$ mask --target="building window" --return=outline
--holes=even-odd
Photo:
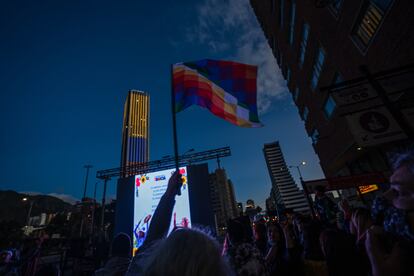
[[[329,96],[324,105],[324,112],[327,118],[329,119],[332,115],[336,107],[336,104],[332,96]]]
[[[302,118],[305,122],[307,120],[309,113],[309,109],[305,106],[302,113]]]
[[[325,58],[325,53],[321,46],[320,48],[319,46],[318,50],[313,67],[313,69],[311,81],[311,87],[313,91],[316,87],[319,81],[320,75],[324,64]]]
[[[378,30],[381,23],[385,14],[393,0],[372,0],[363,5],[361,14],[354,28],[353,32],[353,36],[359,47],[364,51],[366,50],[369,44]]]
[[[287,84],[289,84],[291,79],[291,71],[289,67],[287,67],[287,71],[286,76]]]
[[[295,18],[296,9],[296,5],[295,1],[292,1],[291,4],[291,11],[290,24],[289,29],[290,27],[289,34],[289,43],[292,44],[293,44],[294,36]]]
[[[283,64],[283,56],[281,52],[280,55],[280,59],[279,66],[282,70],[283,66],[282,68]]]
[[[319,133],[317,129],[316,128],[312,131],[311,135],[312,143],[315,144],[318,142],[319,138]]]
[[[338,15],[342,5],[343,0],[335,0],[330,4],[330,9],[335,13],[333,14]]]
[[[279,17],[280,23],[279,21],[280,26],[280,30],[281,29],[283,28],[284,16],[284,0],[280,0],[280,12]]]
[[[300,92],[299,87],[296,87],[294,91],[293,96],[295,103],[298,99],[299,95]]]
[[[337,84],[343,82],[344,80],[341,74],[337,72],[335,75],[333,82],[333,84]]]
[[[302,40],[300,44],[299,59],[299,64],[301,68],[304,62],[308,38],[309,36],[309,25],[306,23],[303,24],[302,36]]]

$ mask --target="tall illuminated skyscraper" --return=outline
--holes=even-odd
[[[133,165],[138,165],[149,161],[149,115],[150,114],[149,107],[149,94],[145,92],[136,90],[130,90],[126,99],[124,107],[123,125],[122,134],[121,168],[122,167]],[[128,176],[127,171],[123,176]]]

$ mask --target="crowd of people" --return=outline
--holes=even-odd
[[[180,187],[180,177],[177,172],[171,177],[167,191],[163,196],[154,214],[147,238],[134,257],[118,273],[130,275],[271,275],[414,275],[414,250],[414,151],[409,151],[396,157],[388,190],[374,200],[372,206],[365,208],[353,208],[346,200],[342,200],[337,204],[326,194],[323,187],[318,187],[314,204],[315,215],[297,213],[288,210],[276,220],[266,221],[262,219],[252,221],[246,215],[228,221],[227,234],[222,245],[207,232],[196,228],[176,228],[167,236],[177,191]]]
[[[113,239],[108,260],[93,274],[102,275],[188,276],[192,275],[209,276],[233,275],[237,276],[276,275],[350,275],[355,276],[410,275],[414,275],[414,197],[414,151],[408,151],[394,160],[392,173],[388,190],[376,197],[371,206],[354,208],[345,199],[336,204],[325,192],[323,187],[318,187],[313,205],[315,215],[298,213],[288,210],[274,219],[266,220],[259,217],[253,220],[245,215],[228,221],[227,231],[223,242],[219,243],[215,237],[206,229],[194,227],[190,228],[177,227],[168,234],[176,196],[181,186],[181,178],[178,172],[173,174],[154,214],[145,241],[133,257],[131,237],[124,233],[120,233]]]

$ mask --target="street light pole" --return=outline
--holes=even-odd
[[[89,172],[90,168],[94,167],[91,165],[85,165],[84,168],[86,168],[86,173],[85,182],[84,189],[83,198],[87,197],[86,196],[87,185]]]
[[[86,168],[86,173],[84,189],[83,197],[81,200],[81,213],[82,219],[81,217],[80,233],[79,233],[81,238],[82,237],[83,231],[83,227],[85,222],[84,213],[83,213],[85,210],[84,203],[86,203],[86,194],[88,178],[90,168],[94,167],[91,165],[85,165],[84,168]]]
[[[101,219],[101,224],[100,222],[101,226],[100,224],[102,231],[104,228],[104,223],[105,207],[106,190],[107,188],[107,182],[110,178],[109,177],[105,177],[104,182],[104,187],[102,201]]]
[[[95,182],[94,191],[94,199],[93,204],[94,204],[93,208],[92,219],[92,234],[94,230],[95,217],[96,205],[96,191],[98,182]]]
[[[34,202],[34,200],[30,200],[30,206],[28,212],[26,220],[26,226],[29,226],[29,222],[32,209]],[[24,201],[29,201],[29,199],[26,197],[25,197],[21,200]]]

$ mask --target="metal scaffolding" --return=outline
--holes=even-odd
[[[167,169],[175,168],[175,157],[171,156],[162,159],[139,164],[97,171],[96,177],[100,179],[108,179],[114,177],[124,177]],[[190,165],[209,160],[215,159],[219,162],[220,158],[225,157],[231,156],[230,146],[221,148],[205,151],[188,154],[186,154],[179,156],[179,166],[185,166]]]

